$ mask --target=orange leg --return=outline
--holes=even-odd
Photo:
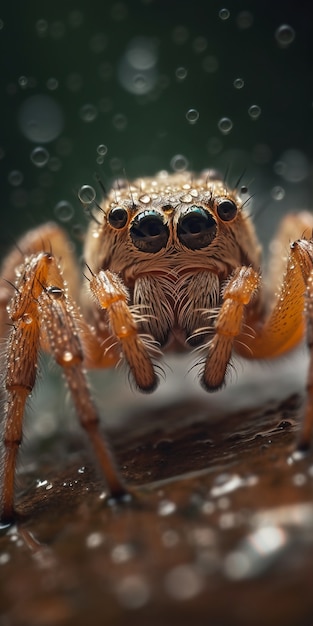
[[[7,399],[4,418],[4,457],[2,479],[1,518],[4,522],[14,519],[14,477],[17,453],[22,437],[22,424],[25,402],[35,383],[38,353],[40,344],[50,351],[63,370],[71,391],[81,424],[89,436],[97,458],[106,478],[111,495],[118,496],[125,494],[126,490],[116,468],[107,443],[100,434],[98,427],[99,419],[90,395],[83,367],[83,353],[80,335],[83,327],[84,332],[89,333],[90,343],[97,344],[91,330],[83,323],[79,311],[67,293],[60,270],[53,256],[49,253],[39,253],[28,258],[25,266],[20,268],[20,275],[10,307],[9,314],[13,325],[8,341],[8,365],[5,380]]]
[[[215,323],[214,329],[215,333],[213,338],[209,344],[209,350],[203,371],[202,380],[204,387],[210,391],[216,390],[223,384],[227,367],[232,353],[235,338],[239,335],[243,323],[245,308],[250,302],[253,295],[258,288],[260,280],[259,274],[250,267],[241,267],[236,270],[227,285],[224,291],[224,300]]]
[[[101,271],[96,275],[92,275],[90,282],[90,288],[97,300],[101,308],[107,310],[109,321],[109,326],[112,332],[113,337],[117,339],[121,347],[123,355],[127,362],[134,377],[136,383],[140,389],[147,392],[154,390],[157,384],[157,379],[147,345],[142,336],[139,335],[135,316],[131,311],[127,303],[128,297],[128,293],[120,278],[109,270],[105,271]]]

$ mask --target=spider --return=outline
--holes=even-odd
[[[3,381],[6,398],[3,416],[3,452],[1,506],[1,518],[4,523],[14,519],[14,480],[17,454],[22,438],[22,426],[25,403],[35,383],[39,350],[49,351],[61,367],[70,390],[81,425],[87,432],[112,497],[122,497],[128,492],[106,440],[99,432],[99,417],[91,396],[86,377],[87,368],[111,368],[124,359],[137,388],[150,393],[158,383],[155,357],[167,350],[199,350],[202,355],[201,384],[210,392],[223,386],[233,351],[248,359],[269,359],[285,353],[301,341],[306,331],[308,347],[313,348],[313,217],[307,212],[285,216],[273,248],[271,271],[267,284],[263,285],[260,271],[261,249],[251,220],[237,191],[227,187],[214,170],[207,170],[196,176],[186,172],[171,174],[164,172],[129,183],[123,180],[117,181],[97,209],[86,236],[84,252],[87,280],[82,291],[76,262],[66,234],[57,223],[48,223],[27,233],[3,261],[1,292],[1,333],[7,336],[5,355],[7,361]],[[308,395],[299,446],[304,449],[309,446],[313,424],[313,367],[312,358],[307,387]]]

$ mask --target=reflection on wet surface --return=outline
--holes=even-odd
[[[293,453],[299,422],[301,399],[295,395],[277,408],[273,404],[261,409],[243,412],[213,423],[207,420],[203,405],[192,403],[173,404],[168,410],[157,409],[148,416],[133,418],[131,430],[112,433],[122,471],[133,491],[133,497],[121,504],[107,500],[103,484],[97,474],[80,438],[73,437],[65,445],[56,440],[47,453],[40,453],[37,467],[25,464],[25,471],[20,473],[19,509],[20,520],[0,537],[0,624],[72,625],[105,623],[114,624],[189,624],[194,618],[199,624],[238,625],[281,624],[303,626],[312,624],[313,602],[311,587],[313,564],[313,455],[302,456]],[[165,429],[170,418],[171,429]]]

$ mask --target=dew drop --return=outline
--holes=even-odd
[[[116,129],[120,131],[124,130],[126,128],[127,124],[127,119],[125,115],[123,114],[117,113],[119,114],[115,114],[113,118],[113,124]]]
[[[9,553],[6,553],[4,552],[0,554],[0,565],[4,565],[9,562],[10,558],[10,557]]]
[[[17,187],[21,185],[23,181],[23,173],[18,170],[13,170],[9,173],[8,178],[8,183],[14,187]]]
[[[289,25],[287,24],[281,24],[283,25],[279,26],[275,32],[275,38],[278,44],[281,48],[285,48],[287,47],[294,41],[295,37],[295,32],[293,28]]]
[[[96,196],[96,192],[94,188],[92,186],[88,185],[84,185],[79,189],[78,193],[78,197],[80,201],[84,204],[90,204],[95,201]]]
[[[178,67],[175,72],[175,75],[178,81],[183,81],[187,76],[188,72],[186,68],[181,66],[182,67]]]
[[[176,505],[174,502],[167,500],[162,500],[159,502],[158,509],[158,514],[161,516],[166,516],[170,515],[174,513],[176,509]]]
[[[23,313],[22,320],[23,322],[28,325],[32,324],[33,320],[33,318],[26,313],[24,315]]]
[[[187,159],[184,155],[178,154],[174,156],[173,156],[170,162],[171,168],[176,172],[182,172],[186,170],[188,166],[188,161]]]
[[[165,577],[165,587],[169,595],[177,600],[188,600],[194,597],[202,591],[203,587],[203,579],[199,572],[193,567],[189,565],[179,565],[172,568]]]
[[[146,605],[150,597],[150,589],[146,581],[142,576],[135,574],[131,574],[123,578],[120,578],[118,582],[115,590],[121,605],[129,609],[137,609]]]
[[[144,194],[139,197],[139,201],[144,204],[149,204],[151,202],[151,198],[148,194]]]
[[[235,79],[233,83],[234,87],[239,90],[243,88],[245,83],[244,84],[244,80],[241,78],[239,77]]]
[[[48,27],[48,22],[44,19],[38,19],[35,26],[36,27],[36,31],[38,36],[43,37],[47,35]]]
[[[219,18],[224,21],[228,19],[229,19],[230,15],[230,11],[226,8],[222,8],[219,12]]]
[[[79,115],[82,120],[83,121],[87,123],[92,123],[97,117],[98,113],[97,109],[93,104],[89,103],[87,103],[81,107],[79,111]]]
[[[277,201],[281,201],[285,196],[285,191],[283,187],[277,185],[272,188],[271,193],[272,198]]]
[[[69,351],[65,351],[63,354],[62,358],[65,363],[70,363],[73,359],[74,358],[73,353]]]
[[[103,543],[104,539],[103,535],[99,532],[93,532],[88,535],[86,539],[86,546],[89,548],[96,548],[100,546]]]
[[[49,158],[49,152],[44,147],[38,146],[38,147],[34,149],[31,153],[30,157],[32,162],[35,166],[40,168],[45,166],[48,162]]]
[[[195,109],[189,109],[186,114],[186,118],[187,120],[190,124],[194,124],[198,121],[199,117],[199,112]]]
[[[23,75],[18,78],[18,83],[21,88],[24,89],[28,87],[28,78],[25,76]]]
[[[251,105],[248,110],[248,113],[251,119],[255,120],[259,118],[261,114],[261,109],[259,105]]]
[[[227,117],[222,117],[218,122],[218,128],[223,135],[226,135],[230,133],[233,127],[233,123],[231,119]]]
[[[48,90],[53,91],[57,89],[59,85],[57,78],[51,77],[47,80],[46,85]]]
[[[62,110],[59,105],[51,96],[45,95],[36,95],[30,97],[21,105],[18,116],[18,122],[21,131],[26,138],[35,143],[47,143],[53,141],[61,134],[64,124],[64,119]]]
[[[99,156],[105,156],[107,154],[108,150],[107,146],[104,144],[99,144],[97,147],[97,152]]]
[[[74,209],[71,203],[67,202],[69,201],[62,200],[55,205],[54,210],[55,215],[59,220],[63,222],[67,222],[71,220],[74,215]]]

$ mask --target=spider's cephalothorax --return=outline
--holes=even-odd
[[[267,289],[262,288],[260,270],[260,247],[251,221],[237,192],[230,189],[210,169],[200,175],[159,173],[156,177],[139,179],[132,182],[118,181],[98,208],[87,234],[84,251],[88,282],[80,290],[80,278],[66,234],[57,224],[49,223],[27,233],[4,261],[2,271],[4,280],[0,288],[1,333],[8,336],[3,387],[7,397],[3,419],[4,452],[1,503],[3,521],[14,517],[13,499],[16,458],[22,435],[22,424],[25,402],[35,382],[39,349],[48,350],[62,368],[73,398],[81,424],[87,431],[107,481],[109,493],[115,496],[125,493],[126,489],[105,440],[98,429],[99,419],[86,381],[85,368],[111,368],[124,358],[139,389],[152,392],[158,382],[153,358],[164,351],[200,348],[203,354],[201,381],[206,390],[215,390],[224,383],[226,372],[233,350],[247,358],[271,358],[288,350],[300,342],[306,328],[310,348],[313,342],[313,265],[312,216],[305,212],[285,218],[275,243]],[[313,421],[313,397],[309,391],[301,440],[302,447],[309,444]],[[310,367],[308,389],[312,390],[313,366]],[[294,242],[287,250],[291,238]]]

